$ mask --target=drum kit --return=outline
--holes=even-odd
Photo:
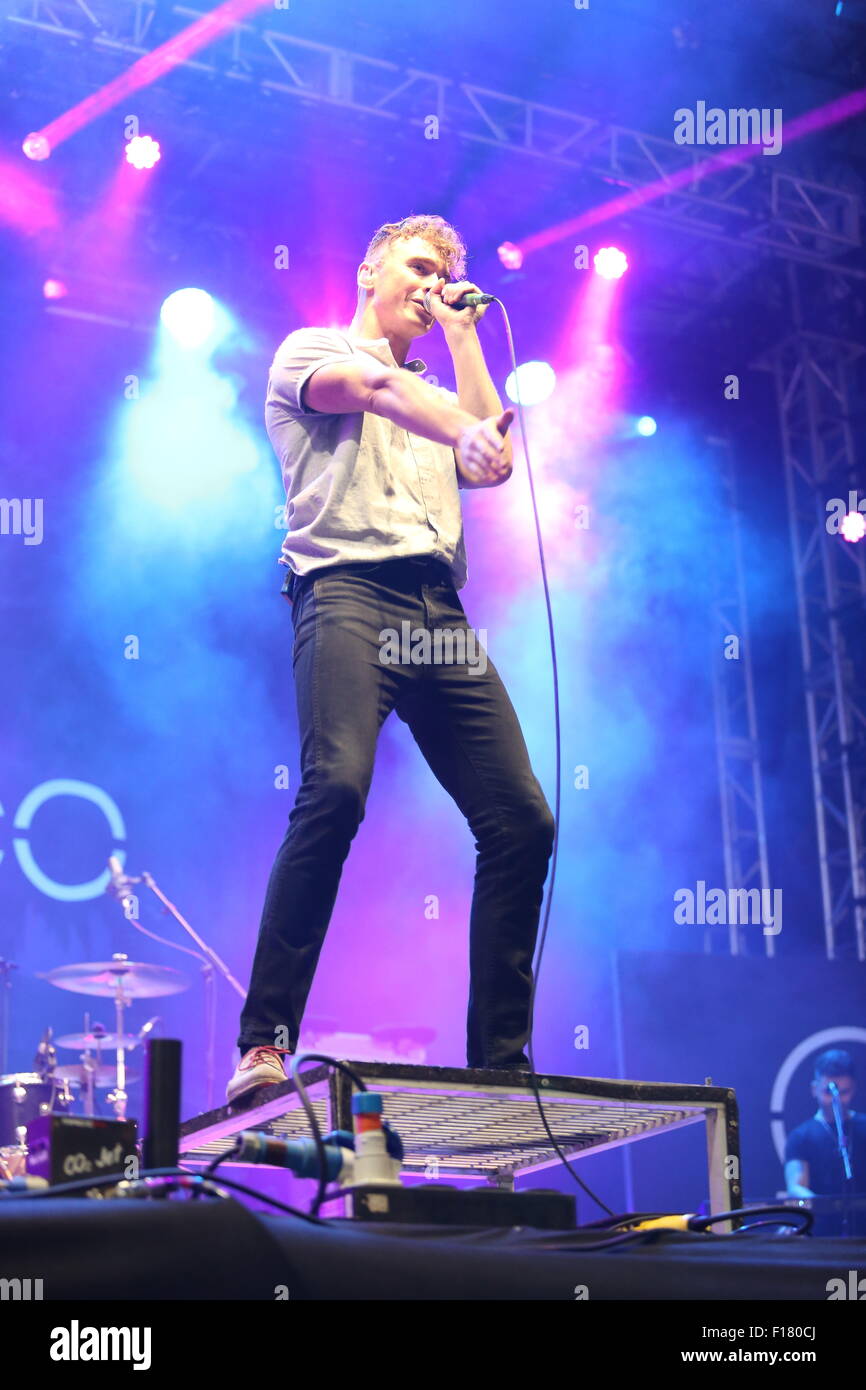
[[[99,1023],[92,1024],[86,1013],[83,1032],[54,1038],[52,1029],[47,1029],[38,1047],[33,1071],[0,1076],[0,1179],[24,1173],[27,1150],[27,1127],[39,1115],[81,1113],[90,1117],[98,1112],[97,1092],[107,1092],[105,1099],[118,1119],[125,1119],[128,1100],[127,1086],[139,1080],[139,1073],[127,1070],[127,1055],[143,1045],[159,1018],[152,1018],[136,1033],[125,1032],[125,1013],[135,999],[154,998],[182,992],[191,986],[187,976],[169,967],[130,961],[124,953],[116,953],[110,961],[66,965],[39,976],[60,989],[114,1000],[115,1032],[109,1032]],[[57,1065],[57,1047],[79,1054],[76,1063]]]

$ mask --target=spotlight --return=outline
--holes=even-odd
[[[23,142],[22,149],[28,159],[36,161],[41,161],[50,157],[51,147],[46,137],[38,133],[30,133]]]
[[[47,299],[57,299],[65,297],[68,292],[66,284],[61,280],[54,278],[49,278],[44,281],[43,286],[43,296]]]
[[[852,543],[863,539],[866,534],[866,517],[860,511],[849,511],[842,520],[840,524],[840,532],[845,540]]]
[[[656,433],[657,429],[657,422],[653,417],[647,416],[642,416],[637,419],[635,427],[637,434],[644,437],[650,437]]]
[[[217,321],[216,307],[211,295],[201,289],[186,288],[174,292],[168,296],[161,306],[160,317],[162,324],[173,339],[185,348],[201,347],[215,332]]]
[[[504,242],[497,248],[497,254],[503,266],[509,270],[517,270],[521,269],[523,262],[523,253],[518,246],[511,242]]]
[[[628,268],[628,261],[626,255],[616,247],[603,247],[595,254],[593,261],[596,273],[603,278],[613,280],[621,278]]]
[[[149,136],[136,136],[127,141],[125,151],[125,156],[128,163],[137,169],[151,169],[161,157],[160,144]]]
[[[531,361],[518,365],[516,374],[512,371],[506,380],[505,386],[506,394],[512,402],[518,403],[518,387],[520,404],[531,405],[546,400],[552,393],[556,384],[556,375],[553,369],[548,363],[541,361]]]

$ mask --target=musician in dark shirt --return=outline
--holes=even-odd
[[[832,1050],[819,1055],[810,1091],[818,1103],[815,1115],[794,1129],[787,1139],[785,1151],[785,1175],[788,1194],[800,1197],[855,1195],[866,1195],[866,1115],[856,1112],[851,1104],[856,1088],[853,1060],[848,1052]],[[836,1085],[852,1172],[851,1182],[846,1181],[842,1157],[839,1148],[831,1082]],[[813,1229],[816,1234],[839,1234],[842,1230],[841,1214],[817,1212]],[[850,1215],[849,1234],[866,1234],[866,1213],[855,1211]]]

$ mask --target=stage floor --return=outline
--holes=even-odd
[[[608,1249],[590,1249],[605,1238],[599,1231],[540,1232],[531,1230],[359,1225],[340,1219],[316,1226],[298,1217],[252,1213],[235,1201],[106,1201],[55,1197],[0,1201],[0,1243],[5,1273],[42,1281],[44,1300],[291,1300],[379,1300],[716,1301],[800,1301],[827,1304],[836,1279],[850,1301],[851,1273],[866,1272],[866,1241],[751,1235],[746,1231],[722,1236],[659,1231]]]

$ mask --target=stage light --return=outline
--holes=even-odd
[[[553,369],[548,363],[541,361],[531,361],[519,365],[516,374],[512,371],[507,377],[505,385],[506,394],[511,401],[517,403],[519,390],[520,404],[527,405],[539,403],[550,397],[556,384],[556,375]]]
[[[46,137],[37,133],[31,133],[25,139],[22,145],[23,152],[30,160],[39,161],[47,159],[51,152],[51,147]]]
[[[125,156],[128,163],[137,169],[151,169],[161,157],[160,144],[149,136],[134,136],[126,143]]]
[[[862,540],[866,534],[866,516],[858,511],[851,511],[845,515],[840,524],[840,532],[845,540],[852,543]]]
[[[506,269],[513,270],[519,270],[523,264],[523,254],[519,247],[511,242],[504,242],[497,248],[497,254],[502,264]]]
[[[66,284],[61,280],[54,278],[48,278],[43,284],[43,296],[47,299],[58,299],[66,296],[68,292]]]
[[[650,437],[656,433],[657,429],[657,422],[653,417],[647,416],[642,416],[637,419],[635,428],[639,436]]]
[[[596,273],[603,278],[613,280],[621,278],[628,268],[628,261],[626,255],[616,247],[603,247],[594,255],[593,262]]]
[[[194,288],[187,288],[172,292],[161,305],[160,320],[171,337],[184,348],[198,348],[214,336],[217,326],[217,308],[214,300],[206,291]]]

